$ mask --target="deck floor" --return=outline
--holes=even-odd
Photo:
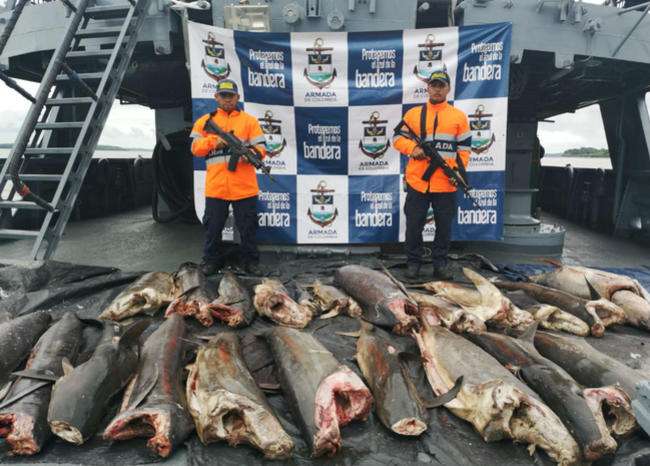
[[[200,262],[204,229],[201,225],[173,224],[158,224],[152,218],[149,207],[137,210],[103,218],[70,223],[54,258],[63,261],[81,264],[112,266],[129,271],[155,270],[172,271],[177,269],[179,264],[187,261]],[[567,230],[562,260],[567,263],[606,267],[629,267],[650,266],[650,245],[613,237],[593,231],[545,213],[544,222],[563,225]],[[28,256],[32,244],[30,240],[0,242],[0,261],[21,260]],[[494,261],[513,263],[530,263],[539,260],[535,256],[506,254],[487,251],[471,251],[482,253]],[[262,249],[270,252],[273,248],[267,246]],[[342,252],[348,248],[339,248]]]

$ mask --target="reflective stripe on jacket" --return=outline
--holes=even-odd
[[[436,146],[440,154],[453,169],[457,167],[456,156],[458,155],[466,168],[469,162],[471,146],[471,135],[467,115],[461,110],[445,102],[438,104],[427,102],[426,125],[426,140],[430,142],[433,138],[433,129],[436,113],[438,121],[435,137]],[[414,189],[420,192],[455,192],[456,188],[440,168],[436,169],[429,181],[422,180],[422,176],[430,163],[427,159],[419,160],[409,158],[405,173],[406,182]],[[411,130],[419,137],[421,133],[420,128],[422,104],[407,111],[403,119]],[[394,147],[404,155],[409,156],[416,147],[416,143],[408,138],[397,136],[394,141]]]
[[[194,125],[190,136],[193,140],[191,150],[193,155],[200,157],[206,157],[206,174],[205,193],[206,197],[228,200],[238,200],[258,195],[259,189],[255,169],[252,165],[240,158],[235,171],[229,171],[227,167],[230,156],[227,152],[227,148],[219,152],[212,153],[218,142],[219,138],[203,130],[207,120],[212,114],[206,114],[197,120]],[[248,145],[254,145],[264,157],[265,151],[265,137],[258,121],[255,117],[243,111],[235,110],[228,114],[219,108],[212,118],[217,125],[226,131],[231,132],[243,142]]]

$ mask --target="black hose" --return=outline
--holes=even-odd
[[[177,220],[188,223],[198,223],[195,213],[192,188],[192,160],[189,148],[189,132],[185,130],[165,136],[173,147],[170,151],[165,150],[162,143],[158,141],[152,154],[153,176],[152,203],[152,214],[155,221],[161,223],[169,223]],[[159,212],[159,199],[163,199],[172,212],[164,217]]]

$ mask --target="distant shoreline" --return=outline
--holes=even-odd
[[[584,158],[609,158],[609,154],[580,154],[582,155],[574,154],[570,155],[566,154],[545,154],[544,158],[545,157],[554,158],[571,158],[575,157]]]

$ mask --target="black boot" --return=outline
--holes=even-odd
[[[410,262],[407,265],[406,277],[411,280],[414,280],[418,278],[420,270],[420,263]]]
[[[207,276],[212,275],[220,271],[224,266],[223,262],[219,261],[203,261],[200,266],[202,272]]]
[[[447,281],[453,279],[453,274],[449,266],[444,265],[446,266],[434,266],[433,273],[433,275],[434,279]]]

